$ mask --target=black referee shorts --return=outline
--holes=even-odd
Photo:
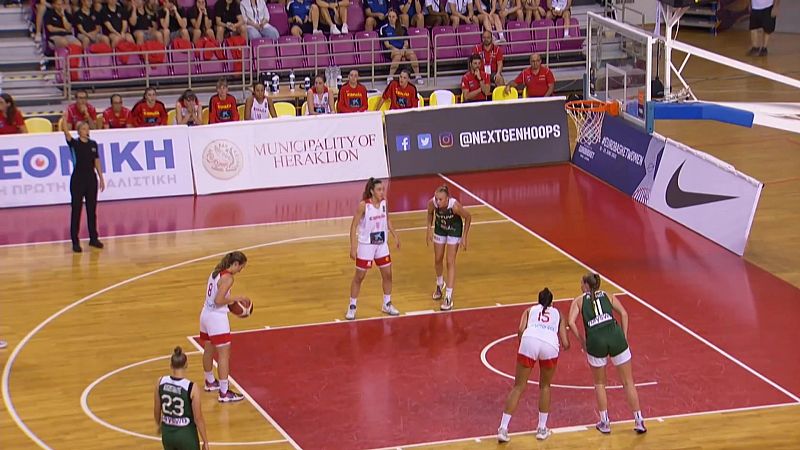
[[[769,8],[758,10],[751,10],[750,16],[749,29],[752,30],[763,29],[765,33],[770,34],[774,32],[776,24],[776,18],[771,15],[773,6],[767,7]]]

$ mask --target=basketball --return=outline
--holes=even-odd
[[[228,308],[231,313],[240,318],[246,318],[250,316],[253,311],[253,306],[252,301],[248,298],[244,298],[243,300],[237,301],[228,305]]]

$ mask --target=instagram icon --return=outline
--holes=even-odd
[[[452,132],[443,132],[438,135],[439,142],[440,148],[451,148],[454,144],[454,138]]]

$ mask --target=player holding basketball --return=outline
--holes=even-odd
[[[387,239],[387,232],[392,234],[395,241],[396,248],[400,248],[400,240],[389,219],[384,185],[380,179],[371,178],[367,181],[363,195],[350,227],[350,258],[356,261],[356,270],[351,284],[350,301],[349,307],[345,317],[348,321],[356,318],[357,298],[367,271],[375,263],[380,270],[384,295],[382,311],[390,316],[396,316],[400,314],[391,301],[392,280],[391,261]]]
[[[564,349],[568,350],[570,346],[564,321],[561,320],[559,311],[552,306],[553,294],[546,288],[539,293],[539,304],[528,309],[522,314],[518,335],[520,339],[515,376],[515,384],[508,396],[498,432],[498,442],[509,442],[508,425],[522,395],[526,388],[529,377],[536,362],[540,362],[539,391],[539,417],[536,438],[544,441],[552,432],[546,426],[550,408],[550,384],[556,369],[559,352],[559,341]]]
[[[619,301],[613,296],[609,297],[605,292],[599,290],[601,280],[598,274],[588,274],[583,276],[581,285],[583,294],[572,301],[569,314],[569,326],[586,351],[589,364],[592,371],[600,418],[596,426],[597,430],[605,434],[611,433],[610,422],[607,409],[606,378],[605,368],[608,356],[617,369],[622,382],[628,403],[633,412],[635,421],[634,430],[641,435],[647,431],[641,414],[637,390],[634,383],[631,364],[631,353],[627,342],[628,326],[628,314]],[[581,315],[585,331],[585,340],[578,330],[576,323],[579,314]],[[621,326],[613,316],[614,311],[620,316]]]
[[[465,252],[467,248],[467,238],[471,222],[471,215],[455,198],[451,197],[447,185],[442,185],[436,189],[435,194],[428,204],[426,245],[433,241],[434,247],[436,282],[436,288],[432,298],[436,300],[441,300],[444,292],[444,297],[440,309],[444,311],[451,310],[453,305],[452,294],[455,282],[456,262],[456,256],[460,246]],[[447,260],[447,277],[446,284],[443,278],[443,261],[446,253]]]
[[[200,390],[194,383],[184,377],[188,363],[187,356],[180,347],[176,347],[170,359],[171,374],[158,379],[155,392],[154,411],[154,417],[162,436],[162,445],[165,450],[200,450],[201,446],[198,437],[198,431],[203,440],[202,449],[208,450],[208,439],[201,406]]]
[[[243,399],[242,395],[230,390],[228,382],[231,338],[230,333],[230,324],[228,318],[228,305],[238,301],[249,301],[246,297],[230,297],[230,291],[234,282],[234,275],[242,271],[247,263],[247,257],[241,251],[234,251],[225,255],[215,268],[209,277],[208,281],[204,306],[200,316],[200,339],[204,344],[203,367],[205,375],[205,384],[204,389],[209,392],[219,390],[218,402],[237,402]],[[215,379],[213,373],[213,364],[215,352],[217,357],[219,380]]]

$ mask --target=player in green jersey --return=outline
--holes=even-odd
[[[633,412],[635,421],[634,431],[645,434],[646,430],[640,408],[637,390],[633,379],[631,363],[631,354],[628,344],[628,315],[625,309],[617,299],[600,290],[600,277],[596,274],[588,274],[583,277],[581,286],[583,294],[572,301],[568,320],[570,328],[584,348],[592,371],[600,418],[595,428],[606,435],[611,432],[607,408],[606,379],[605,366],[609,357],[617,369],[624,388],[628,403]],[[577,320],[580,314],[585,332],[585,337],[578,331]],[[620,322],[613,316],[614,311],[618,314]]]
[[[154,417],[162,436],[162,442],[164,450],[208,450],[208,439],[201,406],[200,390],[196,385],[185,377],[188,359],[180,347],[176,347],[171,357],[171,374],[159,378],[155,389],[154,412]],[[202,447],[198,438],[198,431],[203,442]]]
[[[453,308],[452,294],[455,283],[456,257],[459,248],[467,251],[467,239],[471,221],[471,215],[455,198],[451,197],[447,185],[442,185],[436,189],[434,196],[428,203],[426,244],[433,242],[435,258],[436,289],[432,297],[436,300],[441,300],[444,294],[440,309],[445,311]],[[443,275],[443,263],[446,254],[447,264],[447,277],[446,284]]]

